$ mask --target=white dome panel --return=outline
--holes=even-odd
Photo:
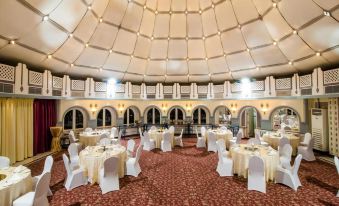
[[[210,79],[214,82],[218,82],[223,83],[224,81],[231,80],[232,78],[230,74],[228,73],[224,73],[220,74],[214,74],[210,76]]]
[[[138,36],[134,33],[133,33],[120,29],[116,38],[113,48],[114,51],[122,52],[127,54],[131,54],[133,53],[137,37]]]
[[[47,58],[47,56],[25,48],[21,46],[16,44],[14,45],[9,44],[3,48],[0,49],[0,53],[1,57],[5,57],[10,59],[12,60],[16,60],[25,63],[29,63],[33,65],[36,65],[40,63],[45,59]]]
[[[123,19],[126,9],[127,9],[128,1],[124,0],[110,0],[108,4],[107,8],[104,13],[103,18],[104,20],[112,23],[118,25],[120,25]]]
[[[187,61],[173,60],[169,60],[167,63],[167,69],[166,74],[169,75],[187,75],[188,73],[188,68]]]
[[[153,9],[151,10],[156,10],[157,6],[156,8],[157,4],[157,0],[147,0],[146,4],[148,8]]]
[[[53,55],[53,57],[56,57],[64,60],[70,63],[73,63],[77,58],[83,50],[85,46],[81,43],[73,38],[69,38]]]
[[[155,36],[153,37],[166,37],[166,39],[169,35],[169,31],[170,15],[166,14],[158,14],[156,17],[154,29],[153,35]]]
[[[134,52],[134,55],[137,56],[145,58],[148,58],[150,53],[151,46],[152,44],[150,39],[140,36],[139,36],[137,40]]]
[[[200,9],[199,4],[199,0],[187,0],[187,10],[190,11],[198,11]]]
[[[264,75],[269,76],[269,75],[274,76],[278,76],[285,75],[293,73],[296,73],[297,71],[294,66],[292,66],[287,64],[285,65],[273,66],[260,68],[260,72]]]
[[[150,56],[153,59],[163,59],[167,58],[168,41],[166,40],[153,40],[152,43],[151,51]]]
[[[300,61],[294,63],[293,66],[296,67],[297,70],[302,71],[309,71],[319,66],[321,67],[322,66],[326,64],[326,59],[325,59],[321,56],[313,56],[313,57]]]
[[[133,3],[129,3],[125,14],[122,22],[122,26],[127,29],[137,32],[139,29],[142,18],[143,13],[143,9],[142,7],[138,5]]]
[[[169,41],[168,54],[168,58],[173,59],[186,59],[187,57],[187,44],[186,40],[171,40]]]
[[[223,55],[223,49],[221,44],[220,37],[217,35],[210,37],[205,40],[205,44],[207,55],[208,58],[218,56]]]
[[[173,14],[171,15],[170,28],[170,37],[186,37],[186,15],[184,14]]]
[[[189,82],[206,82],[206,83],[210,81],[210,77],[206,75],[190,75],[188,78]]]
[[[188,14],[187,17],[188,36],[191,37],[202,37],[203,35],[203,28],[202,24],[201,15],[197,14]]]
[[[164,82],[166,78],[163,76],[150,76],[146,75],[148,76],[144,76],[143,80],[145,81],[143,82],[151,82],[153,83]]]
[[[185,76],[168,76],[165,78],[165,82],[168,83],[186,83],[188,82],[188,78],[187,75]]]
[[[141,24],[140,29],[140,33],[145,35],[149,37],[151,37],[153,33],[155,17],[155,14],[152,12],[148,10],[144,10]]]
[[[289,34],[294,31],[291,28],[283,18],[280,13],[277,9],[272,9],[268,14],[264,16],[263,20],[266,27],[273,39],[276,40],[276,41]]]
[[[106,8],[107,8],[108,4],[110,0],[93,0],[93,3],[91,4],[92,10],[96,13],[98,17],[102,17]]]
[[[171,0],[163,0],[159,1],[159,0],[157,2],[157,10],[160,11],[166,11],[166,12],[170,11],[171,5]]]
[[[33,7],[40,11],[42,13],[46,15],[47,15],[51,12],[59,5],[62,0],[54,0],[52,1],[48,0],[24,0],[28,3]]]
[[[198,40],[188,40],[188,57],[193,58],[206,58],[205,48],[204,43],[204,41],[200,39],[196,39]]]
[[[251,55],[254,61],[257,66],[264,66],[277,64],[288,63],[288,61],[280,50],[278,46],[272,45],[270,46],[261,48],[253,50],[251,50]]]
[[[108,24],[102,23],[100,23],[97,27],[89,42],[90,44],[96,46],[107,49],[111,49],[113,46],[114,41],[116,38],[118,32],[118,28],[114,26]]]
[[[92,13],[93,12],[87,12],[86,14],[79,24],[74,32],[74,35],[82,40],[83,41],[87,43],[95,30],[98,23],[99,23],[97,19]]]
[[[200,9],[203,10],[211,6],[212,4],[211,0],[200,0]]]
[[[246,25],[241,28],[244,38],[249,48],[272,43],[272,39],[266,28],[265,24],[261,21],[258,20],[256,21]]]
[[[171,10],[176,11],[185,11],[186,9],[186,0],[172,0],[171,4],[172,2]]]
[[[224,73],[229,71],[227,65],[225,57],[220,57],[211,59],[208,60],[209,70],[211,74],[218,73]]]
[[[146,71],[147,71],[146,74],[149,75],[165,75],[166,73],[166,61],[161,61],[155,60],[157,61],[150,60],[152,61],[148,61],[148,63]]]
[[[208,36],[212,34],[216,34],[218,31],[218,30],[215,17],[214,10],[212,9],[208,9],[208,10],[203,12],[202,15],[202,20],[204,36]]]
[[[128,68],[127,72],[132,73],[138,74],[142,75],[146,73],[147,60],[142,59],[138,58],[132,58]]]
[[[314,52],[298,35],[293,35],[289,37],[280,42],[279,43],[279,47],[284,54],[289,60],[293,60],[308,56],[314,54]]]
[[[117,81],[117,82],[121,81],[124,75],[124,73],[118,72],[107,70],[103,70],[100,72],[93,70],[91,71],[90,72],[90,76],[96,76],[101,79],[106,80],[113,79]]]
[[[330,10],[336,6],[338,6],[339,4],[339,2],[335,0],[315,0],[313,1],[324,9],[326,10]]]
[[[85,48],[77,60],[76,59],[76,64],[78,64],[91,67],[96,67],[98,68],[104,65],[106,59],[108,55],[108,52],[103,50],[100,50],[95,48],[87,47],[89,48]]]
[[[146,4],[146,0],[135,0],[133,1],[140,3],[138,4],[145,5]]]
[[[103,68],[112,70],[124,72],[126,71],[131,59],[129,56],[124,55],[116,53],[111,53],[107,59],[103,67]]]
[[[322,56],[328,61],[334,64],[338,62],[339,62],[339,48],[338,48],[322,53]]]
[[[209,70],[208,66],[207,61],[203,60],[192,60],[188,61],[189,74],[207,74],[205,75],[209,74]]]
[[[215,14],[219,30],[224,30],[235,27],[239,24],[238,23],[233,10],[232,6],[231,1],[224,1],[216,6],[215,9]]]
[[[241,30],[237,28],[232,30],[231,30],[221,34],[221,40],[223,47],[225,53],[230,53],[238,51],[246,50],[247,48],[246,44],[242,36]]]
[[[49,14],[49,18],[56,22],[66,29],[67,31],[72,32],[76,27],[85,14],[87,10],[87,7],[80,1],[62,1],[55,10],[54,10]]]
[[[239,23],[242,24],[251,20],[258,18],[258,12],[255,6],[254,5],[252,0],[232,0],[233,8],[234,10]]]
[[[239,70],[243,69],[254,68],[255,66],[255,65],[249,53],[250,52],[244,51],[246,52],[236,53],[238,54],[227,55],[226,58],[228,65],[231,71]]]
[[[262,15],[273,5],[272,0],[253,0],[253,2],[260,15]]]
[[[45,67],[49,69],[55,69],[55,72],[62,73],[64,73],[71,69],[72,68],[68,65],[70,64],[66,64],[63,62],[59,61],[56,59],[52,58],[50,59],[46,58],[42,63],[41,65],[44,67]]]
[[[126,73],[125,74],[123,80],[123,81],[138,82],[142,82],[143,78],[144,78],[143,75],[134,74]]]

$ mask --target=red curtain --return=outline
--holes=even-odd
[[[56,124],[57,115],[56,106],[56,100],[35,99],[33,104],[34,130],[34,138],[33,142],[34,146],[34,155],[48,151],[51,149],[51,145],[52,135],[51,135],[49,127],[57,125]]]

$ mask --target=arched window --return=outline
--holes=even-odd
[[[152,108],[148,110],[147,113],[147,124],[160,124],[160,118],[161,120],[160,111],[156,108]]]
[[[207,116],[206,111],[202,108],[197,108],[193,113],[193,123],[196,124],[206,124],[207,122]]]
[[[84,128],[84,116],[82,111],[78,109],[75,108],[70,110],[64,115],[64,130],[75,129],[79,129]]]
[[[285,130],[288,130],[299,131],[300,125],[300,123],[298,115],[296,111],[292,109],[287,107],[282,107],[284,108],[278,108],[273,111],[271,116],[272,124],[272,128],[273,130],[277,130],[281,129],[281,124],[285,125]]]
[[[182,124],[184,119],[184,113],[182,109],[177,107],[175,108],[174,108],[170,111],[169,115],[170,123],[173,124]]]
[[[230,125],[231,123],[231,112],[227,107],[223,106],[219,106],[218,109],[217,107],[214,114],[215,118],[215,124],[220,125]]]
[[[125,111],[124,116],[124,124],[127,125],[133,124],[135,120],[135,116],[134,111],[130,108],[129,108]]]
[[[104,108],[100,110],[97,117],[97,127],[107,127],[112,126],[113,121],[112,120],[112,115],[111,111],[107,108]]]

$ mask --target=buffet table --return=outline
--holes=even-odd
[[[33,185],[33,181],[31,176],[31,172],[27,167],[23,166],[19,166],[17,167],[9,167],[0,169],[0,205],[3,206],[11,205],[14,200],[28,192],[32,191]]]

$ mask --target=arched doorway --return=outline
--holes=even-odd
[[[240,122],[239,124],[240,128],[243,128],[244,132],[244,136],[249,138],[255,136],[255,134],[254,130],[261,127],[261,119],[259,111],[254,107],[250,106],[246,106],[241,109],[239,113],[239,118]]]
[[[185,111],[182,107],[178,106],[176,106],[172,107],[168,112],[168,116],[169,122],[171,124],[183,124],[185,117]]]
[[[284,129],[287,131],[291,131],[298,132],[300,131],[300,118],[298,113],[292,108],[284,106],[276,108],[272,111],[270,117],[272,125],[272,130],[277,130],[281,129],[281,125],[284,125]]]
[[[213,122],[217,125],[222,125],[226,126],[231,125],[231,111],[225,106],[218,106],[214,111],[214,118],[215,122]]]

